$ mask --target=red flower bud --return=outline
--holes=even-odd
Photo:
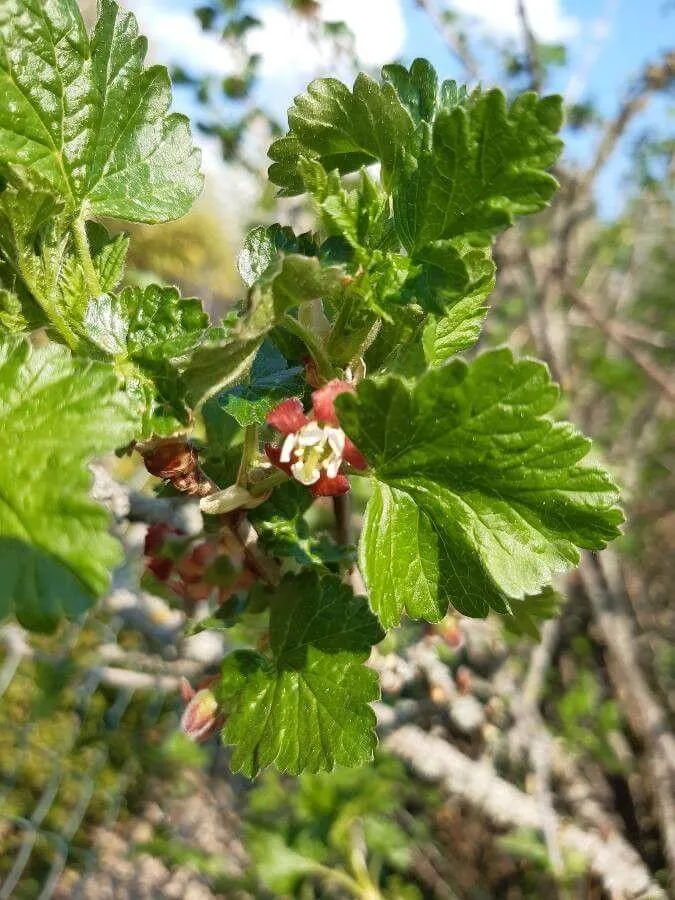
[[[169,558],[156,557],[150,559],[147,563],[147,568],[154,576],[159,581],[166,581],[169,577],[173,569],[173,563]]]
[[[195,691],[184,678],[181,683],[181,693],[187,705],[181,718],[180,726],[185,735],[195,742],[204,742],[222,726],[223,716],[219,709],[218,702],[213,692],[207,687]]]

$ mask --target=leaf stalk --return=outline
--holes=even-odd
[[[100,282],[94,266],[92,257],[86,232],[86,223],[84,217],[77,217],[72,224],[72,232],[76,254],[82,268],[85,280],[87,290],[91,297],[98,297],[102,292]]]

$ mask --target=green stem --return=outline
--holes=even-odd
[[[261,479],[250,486],[249,491],[254,496],[260,496],[269,492],[283,483],[288,480],[288,475],[284,472],[280,470],[276,470],[269,475]]]
[[[335,376],[335,370],[321,341],[309,330],[302,325],[299,321],[288,314],[283,317],[280,325],[300,339],[307,347],[316,364],[319,375],[328,382]]]
[[[82,267],[87,290],[91,297],[96,297],[103,293],[101,287],[93,262],[86,232],[86,224],[84,218],[79,217],[72,223],[72,231],[76,253],[79,261]]]
[[[248,474],[258,450],[258,426],[255,424],[245,426],[244,433],[242,452],[236,483],[243,487],[247,487]]]
[[[358,882],[346,873],[339,870],[335,870],[316,862],[313,868],[317,875],[327,881],[331,881],[341,886],[354,896],[360,900],[365,900],[363,890],[361,886]]]

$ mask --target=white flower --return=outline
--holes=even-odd
[[[345,445],[345,435],[342,429],[329,426],[322,426],[312,420],[297,431],[286,436],[282,445],[279,460],[283,463],[291,463],[291,471],[295,479],[304,485],[311,485],[320,480],[322,468],[329,478],[335,478],[342,464]]]

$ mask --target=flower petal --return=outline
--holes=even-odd
[[[297,398],[290,398],[283,401],[279,404],[267,415],[266,419],[267,423],[283,434],[287,435],[297,431],[309,422],[304,413],[301,401]]]
[[[337,428],[340,427],[334,407],[335,398],[345,392],[354,393],[356,388],[351,383],[337,379],[334,379],[318,390],[312,393],[312,400],[315,419],[320,423],[330,425]]]
[[[291,474],[291,463],[282,462],[280,461],[281,449],[270,444],[265,444],[265,452],[270,462],[275,466],[285,472],[290,476]]]
[[[343,453],[343,459],[354,468],[361,470],[368,468],[368,464],[365,458],[355,446],[353,442],[348,438],[346,438]]]
[[[329,477],[326,472],[322,472],[318,481],[310,486],[309,489],[314,496],[332,496],[341,495],[347,493],[350,489],[349,481],[345,475],[339,474],[333,478]]]

